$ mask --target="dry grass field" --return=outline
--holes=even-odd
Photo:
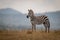
[[[40,31],[32,32],[30,30],[26,31],[28,30],[15,31],[10,31],[12,30],[8,31],[7,30],[5,31],[1,31],[0,29],[0,40],[60,40],[60,31],[52,31],[49,33],[45,33],[44,31]]]

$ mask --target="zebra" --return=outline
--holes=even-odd
[[[43,24],[45,28],[45,32],[49,32],[50,28],[50,22],[48,18],[48,16],[44,15],[39,16],[35,16],[33,10],[32,9],[28,9],[28,13],[27,18],[31,17],[30,18],[30,21],[32,25],[32,31],[35,30],[36,32],[36,25]]]

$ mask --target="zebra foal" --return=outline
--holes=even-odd
[[[50,23],[48,17],[46,15],[36,16],[34,14],[33,10],[29,9],[31,10],[28,10],[28,13],[27,18],[31,17],[30,18],[30,21],[32,25],[32,31],[35,30],[36,32],[36,25],[43,24],[45,28],[45,32],[49,32],[50,28]]]

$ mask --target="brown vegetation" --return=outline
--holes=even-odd
[[[60,40],[60,31],[51,31],[50,33],[46,33],[42,31],[31,32],[33,31],[29,30],[31,31],[27,30],[29,31],[26,30],[22,31],[13,31],[9,30],[11,31],[0,31],[0,40]]]

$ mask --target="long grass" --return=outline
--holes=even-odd
[[[0,30],[0,40],[60,40],[60,31],[50,31],[50,33],[47,33],[43,31],[39,31],[33,32],[30,30],[26,30],[16,31],[8,30],[10,31],[4,30]]]

